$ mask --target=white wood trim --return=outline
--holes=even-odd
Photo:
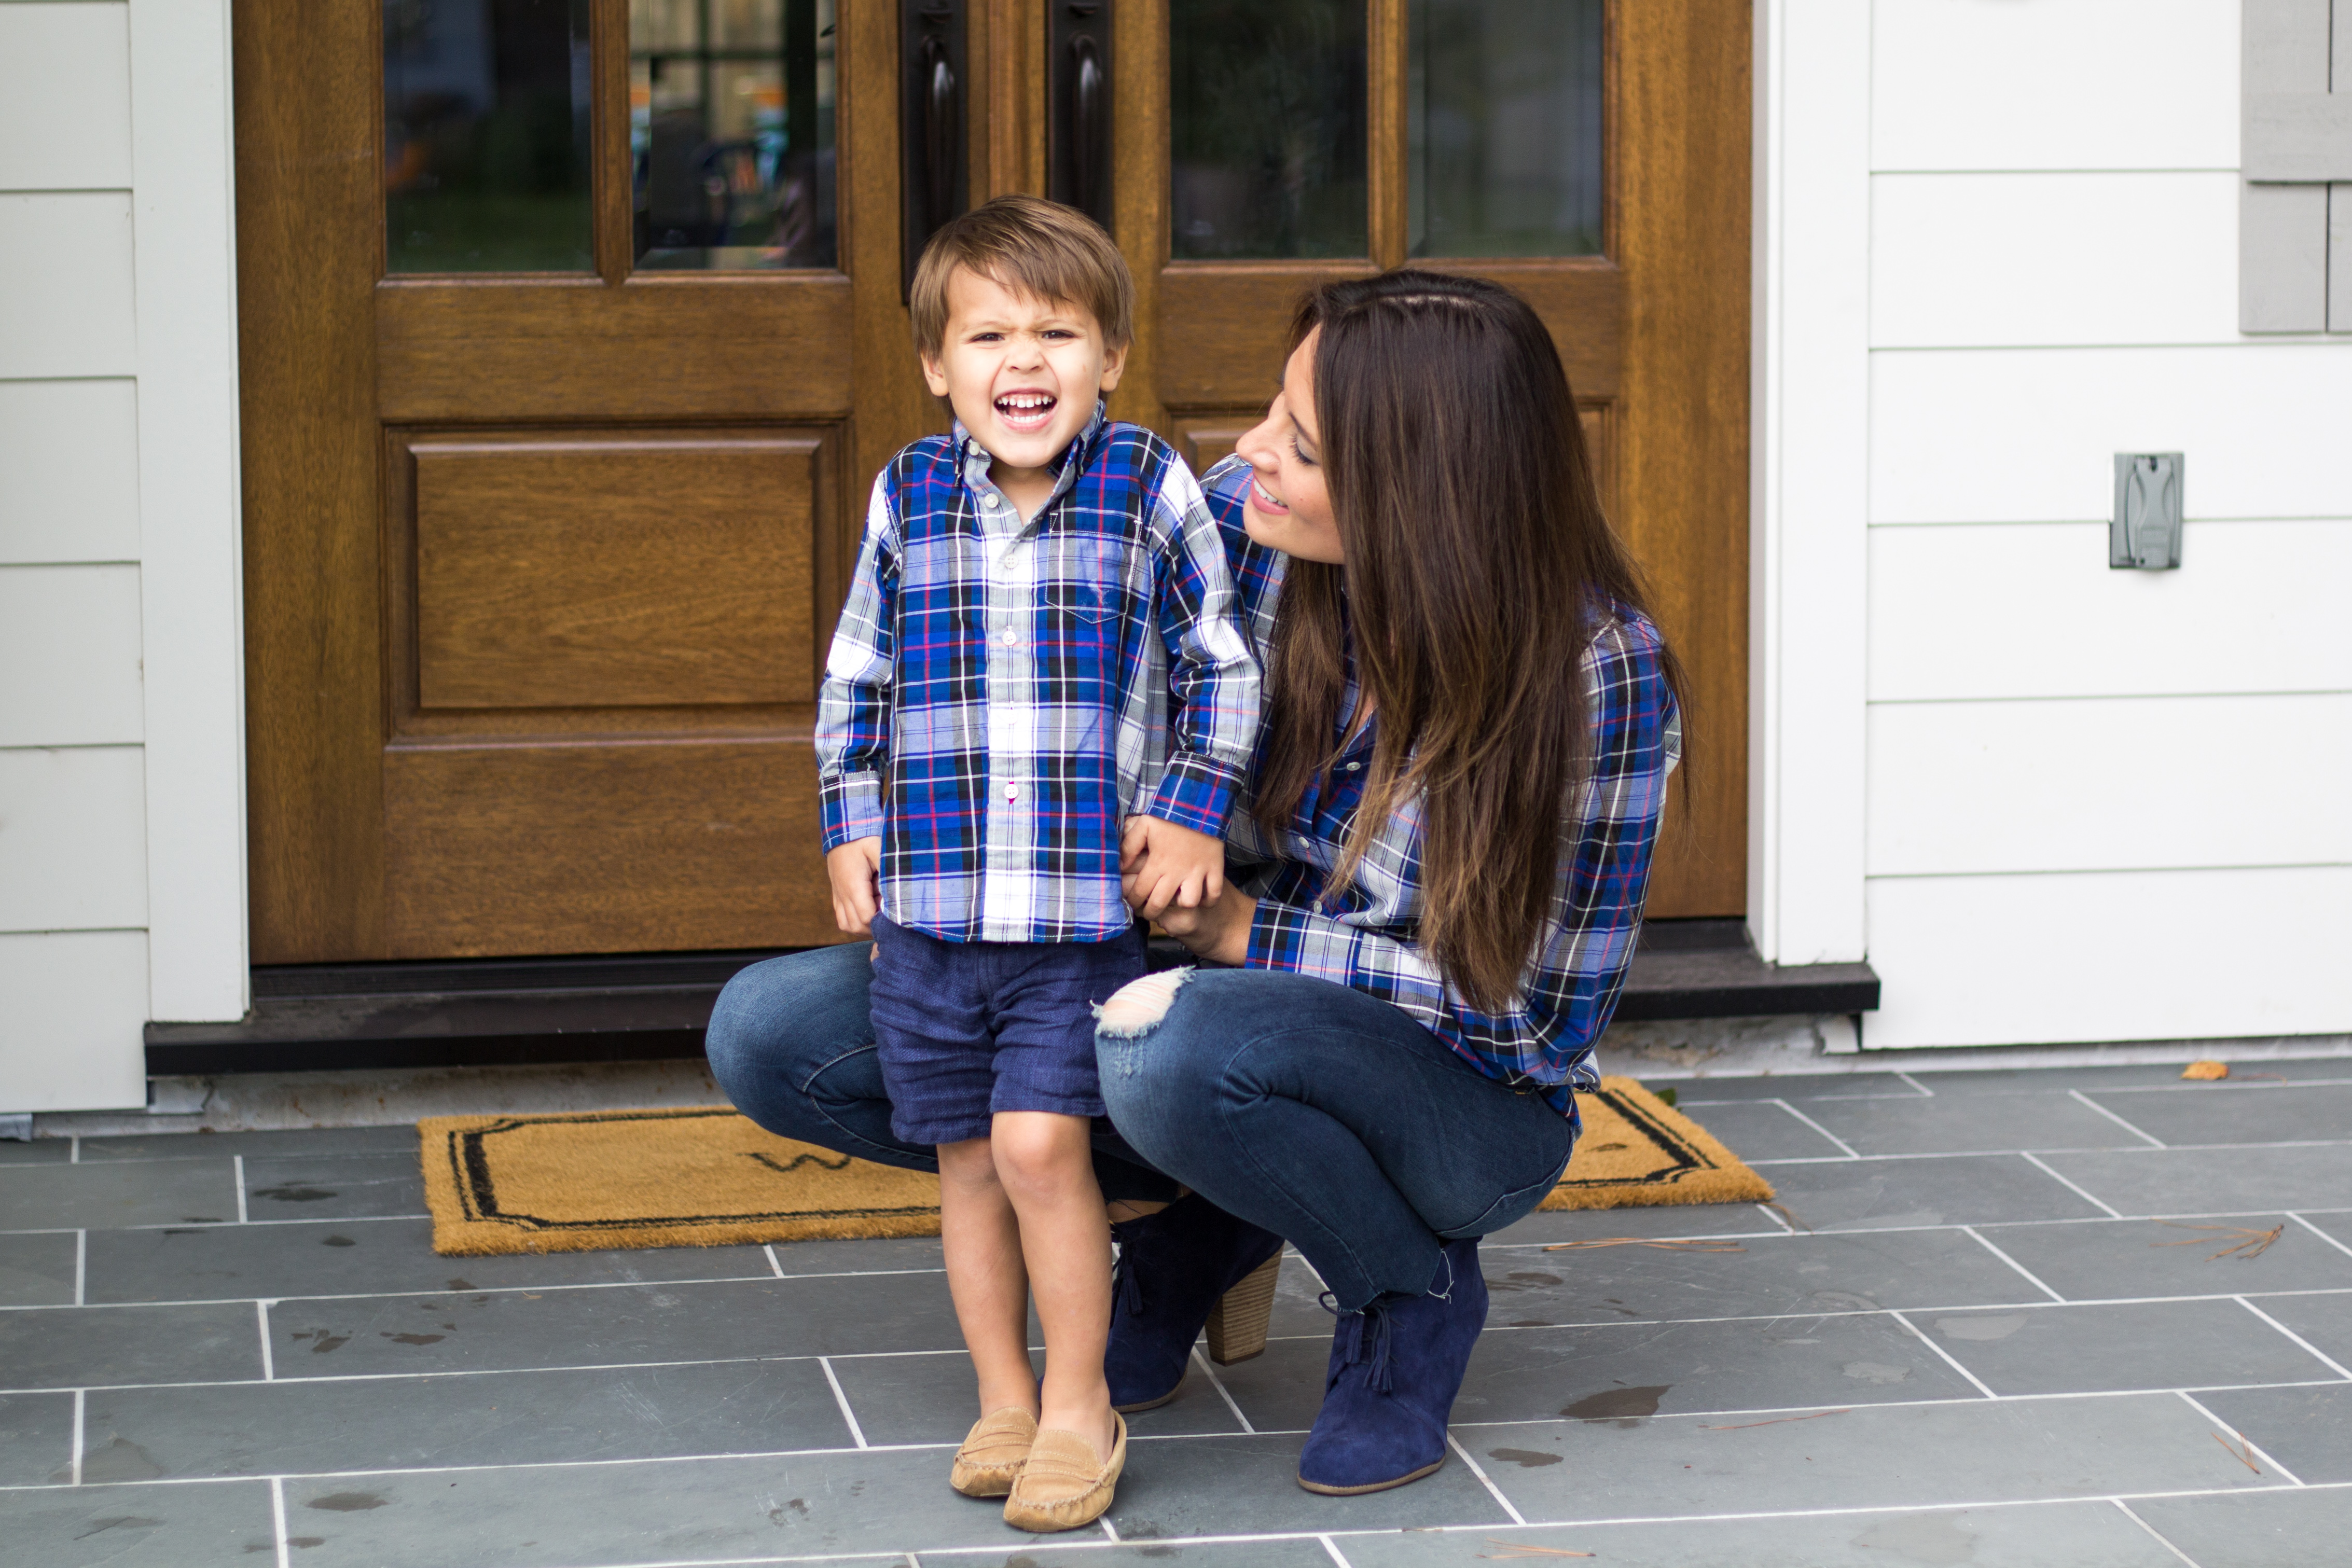
[[[1748,925],[1761,955],[1784,964],[1861,959],[1865,954],[1864,821],[1868,479],[1872,10],[1869,0],[1759,0],[1756,17],[1752,449]]]
[[[144,634],[149,873],[151,1019],[179,1020],[236,1019],[248,1006],[241,539],[230,10],[227,0],[130,0]]]

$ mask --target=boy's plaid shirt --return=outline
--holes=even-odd
[[[1470,1008],[1445,986],[1416,936],[1423,908],[1420,800],[1410,800],[1372,839],[1348,887],[1330,908],[1324,904],[1326,877],[1337,862],[1363,791],[1376,717],[1341,752],[1327,789],[1310,789],[1286,830],[1269,834],[1255,820],[1246,785],[1225,830],[1236,867],[1240,886],[1258,899],[1245,964],[1320,977],[1397,1005],[1488,1076],[1537,1089],[1554,1108],[1574,1117],[1572,1091],[1598,1088],[1592,1047],[1614,1010],[1635,946],[1668,776],[1681,757],[1681,718],[1661,665],[1662,639],[1646,616],[1615,606],[1583,653],[1581,667],[1593,739],[1591,772],[1562,819],[1559,883],[1531,963],[1508,1004],[1493,1014]],[[1246,465],[1234,457],[1212,468],[1202,483],[1225,542],[1255,646],[1266,658],[1285,558],[1247,539],[1242,519],[1250,474]],[[1335,742],[1344,735],[1359,695],[1351,676]]]
[[[1065,942],[1107,940],[1131,928],[1118,883],[1123,820],[1141,812],[1213,835],[1220,831],[1250,756],[1259,719],[1259,670],[1239,618],[1220,537],[1192,473],[1166,444],[1141,427],[1107,421],[1100,404],[1065,457],[1053,498],[1026,524],[989,478],[991,458],[962,428],[908,445],[877,476],[852,588],[829,653],[815,727],[825,849],[879,834],[883,913],[900,925],[949,941]]]

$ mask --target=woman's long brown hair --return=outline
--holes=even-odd
[[[1557,884],[1564,811],[1590,766],[1581,653],[1615,608],[1643,609],[1640,578],[1604,518],[1570,387],[1548,330],[1517,295],[1483,280],[1406,269],[1319,287],[1302,302],[1292,329],[1293,350],[1319,329],[1313,367],[1321,455],[1345,565],[1288,561],[1276,612],[1255,816],[1270,831],[1286,828],[1308,789],[1335,763],[1350,642],[1378,726],[1363,798],[1326,897],[1347,887],[1370,841],[1402,802],[1422,796],[1423,908],[1418,936],[1452,988],[1475,1009],[1495,1011],[1509,999],[1533,954]],[[1679,699],[1682,676],[1669,652],[1664,672]]]

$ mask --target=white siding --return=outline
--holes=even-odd
[[[128,6],[118,4],[0,4],[0,191],[127,189],[131,183],[131,133]]]
[[[1873,14],[1869,465],[1868,931],[1885,1004],[1864,1030],[1869,1048],[2269,1035],[2352,1030],[2352,620],[2343,607],[2352,547],[2352,342],[2244,339],[2236,330],[2237,5],[2215,0],[1875,0]],[[2188,526],[2179,571],[2116,572],[2105,565],[2115,452],[2184,452]]]
[[[246,1007],[242,745],[228,7],[226,0],[0,4],[0,1112],[136,1105],[144,1100],[142,1028],[150,1018],[235,1019]]]
[[[129,379],[0,382],[0,564],[133,561],[139,559],[138,432],[136,382]]]

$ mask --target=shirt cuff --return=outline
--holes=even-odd
[[[1240,782],[1237,771],[1195,753],[1182,753],[1171,758],[1144,814],[1212,836],[1221,835]]]
[[[881,836],[883,829],[883,793],[881,778],[877,774],[840,775],[820,780],[824,850],[828,852],[845,844],[863,839]]]

